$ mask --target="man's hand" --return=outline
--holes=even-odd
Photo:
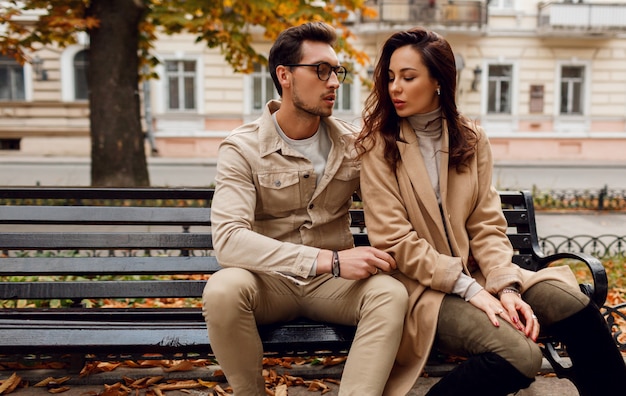
[[[340,278],[355,280],[364,279],[377,274],[379,272],[389,272],[397,268],[396,263],[392,256],[381,250],[368,246],[361,246],[344,250],[338,252],[340,265]],[[318,274],[332,272],[332,251],[328,250],[321,250],[317,258],[318,262],[317,269]]]

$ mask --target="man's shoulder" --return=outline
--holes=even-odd
[[[328,117],[327,119],[329,123],[335,126],[338,131],[342,134],[347,135],[355,135],[360,132],[360,128],[358,125],[336,117]]]
[[[256,138],[258,134],[260,126],[259,120],[254,120],[256,121],[249,122],[241,125],[232,130],[228,135],[225,140],[236,140],[250,138]]]
[[[241,125],[237,127],[231,131],[231,134],[247,133],[254,132],[258,132],[260,125],[260,123],[258,119]]]

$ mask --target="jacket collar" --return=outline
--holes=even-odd
[[[281,101],[277,100],[271,100],[265,107],[262,115],[260,119],[259,132],[259,145],[260,155],[263,157],[276,152],[281,152],[285,155],[301,157],[303,156],[287,144],[280,136],[277,132],[273,121],[272,114],[280,108]],[[330,117],[323,117],[321,121],[326,125],[332,144],[331,152],[328,159],[329,164],[334,163],[333,156],[337,155],[337,148],[341,147],[345,144],[342,129],[334,118]],[[337,169],[332,169],[333,173]],[[336,164],[337,168],[340,165]]]
[[[262,115],[259,121],[259,149],[261,157],[264,157],[275,152],[281,151],[285,154],[302,157],[297,151],[292,149],[280,136],[277,132],[273,121],[272,114],[277,111],[280,107],[281,102],[277,100],[271,100],[265,107]]]

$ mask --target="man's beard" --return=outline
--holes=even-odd
[[[333,112],[333,108],[328,108],[320,106],[312,106],[308,105],[305,101],[301,100],[299,96],[297,87],[294,85],[293,93],[292,98],[293,96],[293,103],[295,108],[301,111],[315,116],[326,117],[331,116]]]

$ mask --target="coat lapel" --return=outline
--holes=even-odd
[[[445,222],[444,234],[447,229],[449,234],[446,236],[452,255],[456,255],[460,250],[454,235],[454,230],[449,220],[450,213],[448,209],[449,208],[448,193],[448,185],[450,174],[450,172],[457,172],[454,170],[450,170],[449,167],[449,143],[449,134],[447,128],[447,124],[444,118],[443,123],[442,149],[440,155],[440,173],[439,171],[440,178],[439,182],[440,186],[440,194],[442,205],[442,222]],[[465,269],[465,263],[463,263],[464,267]]]
[[[431,185],[430,181],[419,146],[418,138],[407,120],[403,120],[402,123],[400,136],[402,141],[397,143],[402,161],[407,172],[408,177],[418,201],[422,202],[427,213],[436,224],[440,225],[442,233],[443,231],[443,226],[436,196]]]
[[[445,119],[444,119],[442,123],[442,147],[440,155],[440,167],[439,178],[440,192],[441,202],[445,204],[441,205],[445,208],[447,200],[448,180],[450,170],[449,169],[449,136]]]

